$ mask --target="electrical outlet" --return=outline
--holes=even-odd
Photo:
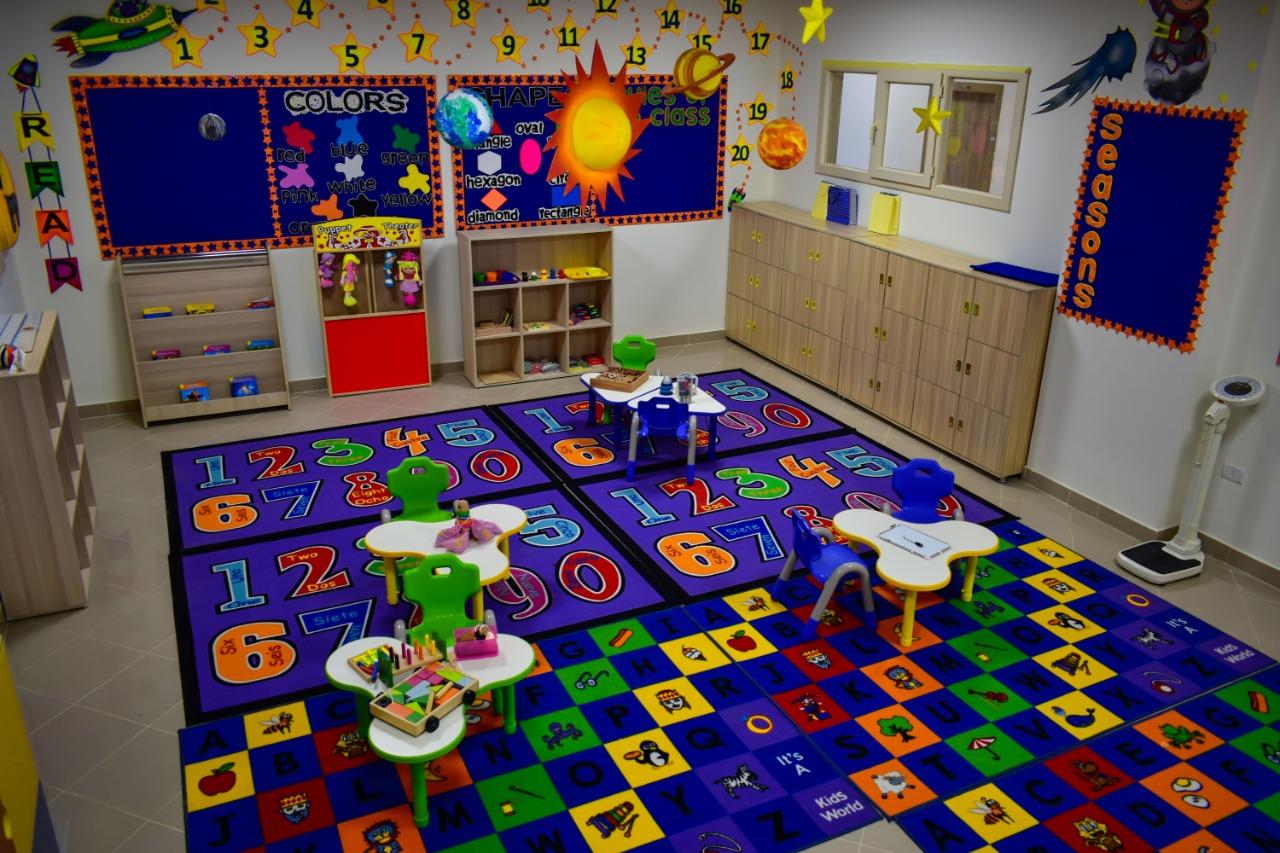
[[[1235,483],[1243,485],[1246,473],[1244,469],[1229,463],[1224,463],[1222,470],[1222,474],[1223,478]]]

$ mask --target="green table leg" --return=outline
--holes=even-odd
[[[425,763],[414,763],[409,765],[413,795],[413,812],[415,824],[422,829],[429,824],[429,813],[427,807],[427,789],[425,777]]]
[[[492,709],[495,714],[501,716],[503,713],[503,692],[504,688],[493,688],[491,692]]]
[[[359,735],[367,740],[371,721],[371,715],[369,709],[369,700],[364,696],[356,693],[354,697],[355,701],[358,730]]]
[[[514,683],[500,688],[503,697],[502,702],[504,718],[504,731],[508,734],[513,734],[517,728],[517,719],[514,689]]]

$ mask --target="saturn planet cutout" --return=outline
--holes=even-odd
[[[677,58],[673,71],[673,83],[661,92],[665,95],[684,94],[689,101],[699,101],[711,97],[719,88],[722,76],[735,60],[735,54],[727,53],[718,56],[710,51],[702,48],[692,48],[684,52]]]

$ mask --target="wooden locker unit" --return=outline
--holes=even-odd
[[[0,371],[0,419],[6,438],[0,445],[0,602],[6,619],[19,619],[87,605],[96,507],[68,364],[55,312],[24,314],[0,315],[0,332],[26,353],[24,369],[16,372]]]
[[[974,258],[909,239],[870,234],[863,229],[813,219],[807,212],[770,201],[737,205],[731,217],[729,298],[726,307],[726,334],[733,339],[1002,478],[1020,473],[1025,465],[1056,291],[973,271]]]

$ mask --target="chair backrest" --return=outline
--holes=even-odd
[[[689,404],[681,403],[671,398],[657,396],[640,401],[637,408],[640,415],[650,432],[673,433],[683,424],[687,425],[689,416]]]
[[[388,490],[403,503],[402,519],[425,522],[446,521],[453,517],[451,512],[439,506],[439,495],[449,487],[450,474],[448,466],[434,461],[424,455],[405,459],[387,474]]]
[[[454,644],[454,629],[476,624],[467,609],[475,594],[481,588],[478,567],[463,561],[455,554],[439,554],[426,557],[415,567],[403,574],[403,597],[419,607],[420,622],[407,630],[412,643],[424,643],[429,635],[437,644],[442,652]]]
[[[916,523],[929,523],[944,519],[937,512],[938,501],[951,494],[954,488],[954,473],[940,466],[936,460],[917,458],[896,469],[892,476],[892,484],[902,501],[902,508],[893,514],[896,519]]]
[[[635,370],[645,370],[656,356],[656,344],[640,335],[629,335],[613,343],[612,353],[614,360],[623,368]]]
[[[799,562],[807,566],[811,566],[819,560],[825,543],[813,530],[808,521],[798,513],[792,513],[793,537],[793,548],[797,555]]]

